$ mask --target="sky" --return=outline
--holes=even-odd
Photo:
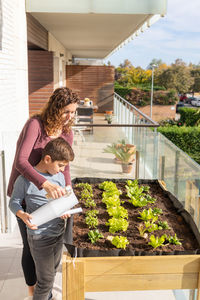
[[[140,66],[145,70],[153,58],[160,59],[168,65],[174,62],[178,58],[182,59],[186,64],[191,63],[196,64],[200,63],[200,0],[168,0],[167,14],[162,18],[161,18],[149,28],[119,50],[105,60],[105,64],[109,61],[116,67],[126,59],[130,61],[134,67]]]

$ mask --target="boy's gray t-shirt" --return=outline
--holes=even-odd
[[[12,212],[16,215],[18,210],[23,210],[22,205],[24,199],[26,203],[26,212],[30,214],[37,209],[50,201],[46,197],[46,192],[44,189],[40,190],[31,182],[21,175],[20,175],[15,182],[13,192],[10,199],[9,206]],[[58,236],[64,232],[65,221],[60,218],[56,218],[42,225],[38,226],[38,230],[32,230],[27,227],[27,233],[33,235],[39,235]],[[60,172],[54,175],[43,173],[39,173],[44,176],[47,180],[62,187],[65,187],[65,180],[64,175]]]

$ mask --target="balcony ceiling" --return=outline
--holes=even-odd
[[[44,26],[57,40],[63,44],[66,49],[70,51],[75,58],[88,58],[103,59],[109,55],[126,40],[134,34],[141,32],[141,29],[150,25],[151,19],[157,15],[164,15],[166,11],[166,1],[164,0],[116,0],[113,3],[113,0],[77,0],[69,5],[69,1],[51,0],[51,5],[48,5],[49,1],[27,0],[26,4],[28,12]],[[142,6],[137,2],[142,2]]]

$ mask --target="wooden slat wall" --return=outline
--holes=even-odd
[[[114,82],[114,67],[108,66],[91,66],[71,65],[67,65],[66,68],[66,86],[70,88],[74,91],[77,92],[81,99],[83,99],[86,97],[91,99],[95,105],[98,105],[98,112],[104,112],[105,110],[109,110],[113,109]]]
[[[28,65],[29,87],[29,114],[31,115],[39,112],[44,105],[48,100],[53,91],[54,87],[53,80],[53,53],[48,51],[28,50]]]
[[[47,50],[48,50],[48,32],[33,16],[29,13],[27,13],[27,37],[29,48],[33,49],[36,46],[42,49]]]

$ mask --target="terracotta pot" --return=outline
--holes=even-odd
[[[128,164],[122,163],[122,172],[125,173],[131,173],[133,169],[133,163],[126,163]]]
[[[113,111],[109,110],[111,111],[105,111],[105,114],[108,115],[112,115]]]
[[[122,164],[122,161],[116,157],[115,156],[114,161],[116,164]],[[131,156],[131,158],[130,158],[128,163],[132,163],[131,162],[133,163],[135,160],[135,158]],[[133,154],[133,156],[134,156],[134,155]]]
[[[134,158],[136,150],[136,146],[132,144],[126,144],[126,147],[130,148],[129,149],[128,153],[129,151],[129,153],[133,153],[130,157],[128,161],[129,162],[133,162],[134,160]],[[125,146],[122,144],[117,144],[117,147],[120,148],[120,147],[122,148]],[[116,156],[116,163],[121,163],[121,162]]]

